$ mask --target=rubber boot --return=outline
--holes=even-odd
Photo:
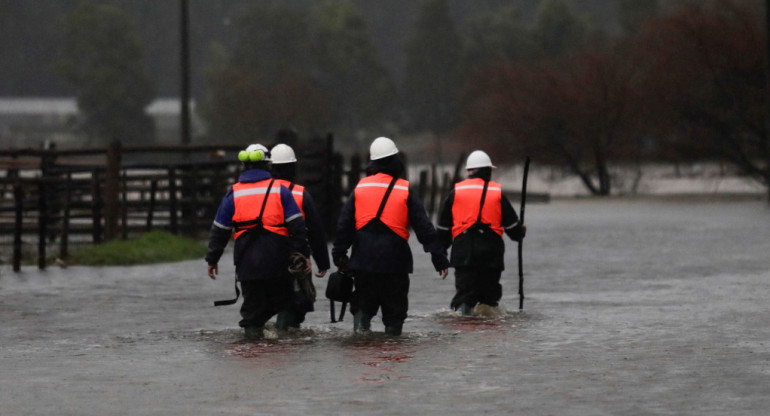
[[[386,324],[385,329],[385,333],[386,335],[395,336],[400,336],[402,333],[402,324],[394,324],[396,325],[387,326]]]
[[[249,326],[244,328],[245,333],[245,337],[248,339],[260,339],[264,338],[263,327],[259,326]]]
[[[473,307],[470,305],[463,303],[456,310],[460,312],[462,316],[468,316],[472,315]]]
[[[276,329],[279,330],[285,331],[291,328],[299,328],[299,324],[296,317],[294,311],[289,310],[285,310],[278,313],[276,320]]]
[[[370,332],[370,326],[372,317],[365,313],[361,309],[354,314],[354,332],[359,333],[366,332]]]

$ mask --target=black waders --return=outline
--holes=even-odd
[[[460,312],[462,316],[468,316],[472,315],[473,307],[465,303],[460,304],[455,310]]]
[[[245,333],[245,337],[248,339],[262,339],[264,336],[263,328],[262,326],[256,327],[258,326],[249,326],[244,328]]]
[[[359,333],[366,332],[370,332],[370,325],[372,317],[367,314],[361,310],[358,310],[354,315],[354,332]]]
[[[276,329],[285,331],[291,328],[299,328],[299,323],[297,322],[297,318],[295,312],[290,310],[285,310],[277,313],[276,324]]]
[[[402,324],[395,324],[397,325],[387,326],[385,328],[385,334],[387,335],[396,336],[400,336],[402,333]]]

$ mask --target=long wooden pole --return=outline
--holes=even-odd
[[[518,243],[518,261],[519,283],[519,310],[523,309],[524,296],[523,283],[523,237]],[[520,221],[523,227],[524,223],[525,207],[527,182],[530,159],[527,155],[525,162],[524,168],[522,189],[521,194],[520,217]]]

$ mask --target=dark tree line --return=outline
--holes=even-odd
[[[640,0],[595,3],[595,9],[578,8],[592,1],[530,0],[515,3],[493,0],[468,3],[439,0],[383,3],[379,0],[278,1],[190,0],[195,99],[208,127],[207,136],[197,140],[239,142],[257,140],[290,124],[303,138],[333,130],[342,142],[383,134],[434,137],[426,149],[440,159],[442,150],[472,140],[498,152],[501,162],[518,151],[538,152],[539,160],[567,166],[593,194],[606,195],[612,191],[612,165],[661,158],[676,162],[695,158],[726,161],[770,187],[765,66],[766,34],[763,5],[751,0],[716,0],[707,2]],[[77,93],[85,118],[84,130],[103,139],[133,141],[152,136],[140,110],[158,93],[176,92],[178,71],[151,57],[176,54],[178,43],[178,9],[173,2],[63,0],[58,2],[0,0],[3,33],[38,33],[52,41],[21,48],[3,35],[4,53],[25,63],[38,62],[44,54],[58,64],[38,80],[44,85],[57,78],[71,81],[61,90]],[[7,90],[24,90],[24,71],[5,66],[2,87]],[[34,29],[6,16],[46,21]],[[398,40],[380,38],[384,25],[390,25]],[[34,19],[33,12],[49,19]]]
[[[594,195],[608,195],[611,191],[610,165],[647,160],[710,160],[728,163],[770,188],[770,140],[767,129],[766,51],[767,39],[763,7],[754,1],[724,1],[684,3],[664,13],[634,25],[638,30],[604,43],[594,43],[551,58],[539,59],[505,59],[476,71],[469,77],[464,98],[466,120],[459,132],[459,136],[494,143],[497,148],[534,152],[545,158],[568,167]]]

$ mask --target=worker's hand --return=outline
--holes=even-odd
[[[340,272],[346,273],[349,271],[348,267],[349,261],[349,257],[348,259],[347,255],[343,255],[333,259],[334,263],[337,267]]]
[[[431,259],[435,270],[441,274],[447,271],[450,266],[450,262],[447,257],[445,253],[436,252],[431,254]]]
[[[213,280],[216,280],[216,276],[218,273],[218,265],[214,264],[216,265],[208,265],[208,269],[207,269],[209,277]]]
[[[320,278],[323,278],[327,272],[326,268],[325,270],[318,270],[318,271],[315,275]]]
[[[442,279],[442,280],[446,279],[446,278],[448,274],[448,269],[444,269],[438,272]]]
[[[308,258],[306,258],[306,262],[304,272],[305,276],[306,275],[312,274],[312,264],[310,259]]]

